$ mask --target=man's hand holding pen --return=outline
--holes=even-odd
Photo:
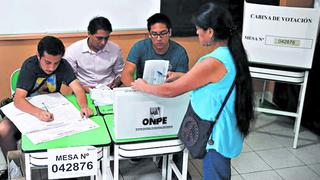
[[[41,121],[49,122],[54,120],[53,114],[49,112],[49,111],[47,107],[43,102],[42,104],[44,108],[45,109],[41,109],[37,116]]]
[[[85,107],[81,108],[81,114],[82,118],[86,118],[90,117],[93,113],[92,109],[91,109],[88,107]]]

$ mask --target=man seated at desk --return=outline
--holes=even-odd
[[[69,62],[73,69],[77,77],[80,81],[82,85],[86,92],[89,92],[89,88],[95,87],[99,84],[103,84],[108,86],[111,88],[117,87],[121,85],[120,75],[123,69],[123,60],[120,47],[114,43],[108,40],[112,31],[112,26],[108,19],[104,17],[95,17],[89,22],[88,29],[88,37],[85,39],[76,42],[69,46],[66,50],[64,58]]]
[[[149,38],[141,40],[134,44],[130,51],[128,55],[128,60],[126,61],[124,69],[122,73],[121,78],[122,83],[126,86],[130,86],[134,79],[133,79],[135,71],[136,71],[137,78],[142,78],[144,69],[145,61],[150,60],[169,60],[169,70],[167,78],[167,81],[171,81],[181,76],[188,71],[188,57],[186,51],[182,46],[175,42],[170,39],[172,28],[171,21],[165,14],[157,13],[148,18],[147,22],[147,26],[149,33]]]
[[[47,36],[42,38],[38,44],[37,55],[31,57],[25,60],[21,68],[14,97],[14,105],[19,109],[36,117],[40,120],[46,122],[54,120],[53,114],[43,109],[36,107],[27,101],[25,97],[28,97],[46,93],[50,93],[59,92],[63,82],[70,87],[74,93],[77,99],[77,101],[81,109],[81,115],[87,117],[92,116],[92,110],[88,107],[85,93],[79,82],[73,72],[71,67],[66,60],[62,59],[65,49],[62,41],[57,38],[51,36]],[[16,147],[14,135],[16,134],[17,130],[11,122],[7,119],[5,120],[6,129],[8,133],[1,137],[1,147],[7,151],[12,150]]]
[[[142,78],[144,69],[145,61],[150,60],[169,60],[169,70],[168,75],[166,81],[172,81],[180,77],[188,71],[188,66],[189,60],[186,51],[182,46],[175,42],[170,39],[172,28],[171,21],[165,14],[157,13],[148,18],[147,22],[147,26],[149,33],[149,38],[142,40],[138,41],[131,49],[128,55],[128,60],[126,61],[124,69],[122,73],[121,78],[122,83],[126,86],[130,86],[134,79],[133,78],[134,72],[136,71],[137,78]],[[181,171],[182,163],[182,152],[174,156],[174,160],[177,164],[178,167]],[[130,162],[133,163],[138,163],[140,159],[131,159]],[[188,179],[191,179],[191,177],[188,172]]]

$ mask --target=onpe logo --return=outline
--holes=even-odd
[[[154,125],[163,124],[167,124],[167,117],[162,117],[161,108],[159,107],[150,107],[149,114],[149,118],[145,118],[142,120],[142,124],[145,125]]]

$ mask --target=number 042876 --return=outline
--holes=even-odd
[[[58,164],[53,164],[52,167],[52,172],[56,173],[56,172],[60,171],[61,172],[72,171],[87,170],[91,170],[93,168],[93,164],[90,160],[90,162],[83,162],[69,163],[57,165]]]

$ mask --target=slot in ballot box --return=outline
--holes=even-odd
[[[114,116],[114,128],[115,138],[119,140],[120,139],[136,138],[157,136],[166,135],[176,135],[179,129],[188,105],[189,99],[189,95],[188,93],[172,98],[165,98],[159,97],[144,93],[132,90],[118,90],[114,92],[114,102],[113,106]]]

